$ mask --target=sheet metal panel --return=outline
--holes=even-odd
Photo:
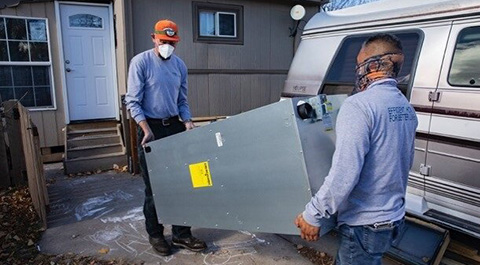
[[[298,230],[293,224],[293,220],[303,209],[312,196],[312,192],[305,157],[305,148],[310,157],[327,157],[326,162],[310,158],[317,188],[328,172],[333,152],[333,131],[325,132],[322,122],[304,122],[296,115],[296,106],[298,99],[288,99],[186,132],[148,143],[146,156],[157,213],[161,223],[193,226],[200,227],[288,234],[298,234]],[[193,187],[198,184],[197,173],[190,171],[190,166],[199,163],[203,166],[208,163],[209,180],[206,176],[202,187]],[[333,221],[329,219],[322,230],[322,234],[327,232],[333,227]],[[305,130],[308,134],[300,133],[299,128]],[[318,165],[323,165],[320,171]],[[338,110],[339,105],[333,108]]]

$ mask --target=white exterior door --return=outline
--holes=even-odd
[[[60,14],[64,65],[68,115],[70,121],[117,118],[117,111],[115,73],[115,67],[113,61],[112,25],[108,6],[97,6],[66,4],[60,4],[59,8]]]

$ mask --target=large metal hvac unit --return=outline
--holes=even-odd
[[[320,187],[328,173],[334,152],[335,134],[334,126],[339,108],[347,95],[319,96],[303,99],[296,98],[284,100],[188,131],[149,143],[145,148],[147,161],[157,214],[161,223],[200,227],[286,234],[298,234],[298,230],[293,223],[295,216],[304,210],[305,205]],[[321,234],[328,232],[334,225],[333,218],[328,220],[322,225]]]

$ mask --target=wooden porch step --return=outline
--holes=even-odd
[[[90,136],[99,135],[115,134],[119,131],[117,127],[110,127],[108,128],[88,129],[80,130],[76,130],[68,131],[67,134],[68,139],[72,139],[73,138]]]
[[[112,144],[116,143],[120,144],[122,140],[119,134],[106,134],[104,135],[90,135],[82,137],[75,137],[67,140],[67,145],[70,151],[70,149],[72,149],[80,147],[92,146],[96,146],[104,144]]]
[[[83,130],[97,129],[106,128],[115,128],[118,124],[118,122],[116,121],[102,121],[98,122],[88,122],[84,123],[70,124],[68,125],[68,129],[72,131]]]
[[[115,163],[116,165],[123,166],[127,164],[124,145],[121,134],[120,125],[118,122],[106,121],[101,122],[96,122],[68,125],[65,134],[66,138],[65,143],[66,148],[64,160],[64,165],[65,173],[69,174],[83,172],[111,169]]]
[[[120,143],[114,143],[112,144],[104,144],[89,146],[83,146],[72,148],[68,147],[66,154],[67,154],[67,159],[78,158],[83,157],[85,158],[94,156],[98,155],[116,153],[125,151],[124,150],[124,146]]]
[[[127,165],[127,159],[126,155],[123,151],[119,152],[106,154],[95,155],[87,157],[82,157],[70,159],[64,161],[64,166],[65,174],[72,174],[82,172],[101,170],[105,170],[112,169],[114,164],[116,164],[121,167]]]

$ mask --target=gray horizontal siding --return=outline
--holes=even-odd
[[[193,116],[233,115],[253,109],[279,100],[281,91],[287,75],[234,75],[212,74],[210,75],[189,75],[189,100],[191,111]]]
[[[220,0],[208,2],[238,5],[243,6],[244,20],[244,45],[214,44],[201,43],[193,41],[193,13],[191,0],[162,1],[138,0],[126,0],[126,16],[129,20],[126,33],[133,39],[127,43],[128,61],[137,54],[153,47],[150,35],[157,20],[165,18],[173,20],[178,24],[181,41],[177,46],[176,52],[185,62],[189,70],[189,102],[194,116],[231,115],[246,111],[279,100],[294,52],[295,43],[293,38],[289,37],[289,28],[296,24],[290,17],[290,10],[293,4],[287,1],[230,1]],[[314,13],[315,7],[309,7],[309,13]]]

